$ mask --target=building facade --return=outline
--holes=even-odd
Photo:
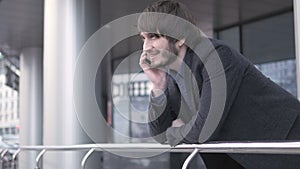
[[[3,141],[9,141],[18,142],[19,132],[20,128],[19,121],[20,116],[19,105],[19,95],[18,91],[6,85],[7,80],[6,71],[6,65],[8,65],[7,61],[5,60],[1,60],[0,63],[0,116],[0,137],[1,135]]]

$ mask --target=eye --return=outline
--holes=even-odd
[[[159,34],[153,33],[149,33],[148,36],[150,39],[157,39],[161,37]]]

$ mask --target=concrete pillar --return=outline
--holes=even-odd
[[[300,4],[299,0],[295,0],[293,1],[294,11],[294,21],[295,37],[295,41],[296,65],[296,71],[297,85],[297,94],[299,101],[300,99]]]
[[[42,113],[43,109],[43,86],[42,79],[43,81],[42,56],[42,48],[27,48],[22,50],[20,57],[20,73],[21,71],[20,80],[20,141],[20,145],[42,145],[42,128],[43,117]],[[38,152],[28,151],[21,151],[19,158],[19,169],[27,169],[35,167],[35,158]]]
[[[89,0],[85,1],[79,0],[50,0],[45,2],[44,29],[44,131],[44,138],[43,136],[44,145],[63,145],[90,144],[92,142],[82,129],[75,113],[73,102],[73,74],[75,69],[77,56],[82,46],[87,38],[98,29],[98,22],[97,11],[100,6],[98,0]],[[65,168],[79,169],[81,160],[84,152],[80,151],[70,151],[66,152],[48,152],[43,156],[43,169],[67,169]],[[89,159],[89,168],[101,168],[99,162],[101,161],[99,157],[98,160]],[[85,9],[89,6],[93,8]]]

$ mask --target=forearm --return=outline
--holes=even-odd
[[[153,97],[158,97],[164,94],[164,92],[166,89],[166,83],[165,79],[161,79],[161,81],[156,83],[153,83],[153,87],[152,92]]]
[[[176,97],[171,94],[169,94],[168,89],[166,89],[163,94],[157,97],[154,97],[152,93],[150,97],[150,102],[148,112],[148,117],[149,121],[148,125],[149,125],[150,132],[154,139],[161,143],[165,142],[166,138],[165,133],[168,128],[172,126],[172,123],[177,117],[176,111],[178,114],[180,106],[177,105],[180,101],[180,96],[176,95],[178,96]]]
[[[165,93],[160,95],[159,97],[154,97],[153,94],[150,98],[150,102],[148,112],[148,116],[150,129],[152,134],[156,135],[161,133],[165,131],[167,128],[171,126],[172,120],[173,119],[170,115],[170,104],[168,104],[166,93],[165,91]]]

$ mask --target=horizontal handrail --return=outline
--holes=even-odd
[[[188,158],[185,161],[181,169],[186,169],[190,162],[193,158],[198,152],[205,153],[241,153],[278,154],[300,154],[300,141],[296,142],[297,141],[289,142],[214,142],[202,144],[187,144],[179,145],[175,147],[171,147],[168,145],[145,143],[118,144],[108,143],[89,144],[73,145],[53,145],[26,146],[14,147],[10,148],[6,148],[2,151],[4,152],[10,149],[18,149],[18,151],[15,155],[22,151],[40,151],[40,152],[36,159],[36,168],[39,168],[38,164],[40,159],[46,151],[70,151],[89,150],[83,158],[81,164],[82,169],[85,169],[85,164],[89,156],[95,151],[113,151],[118,152],[122,151],[131,152],[168,152],[192,152]]]
[[[202,153],[251,153],[274,154],[300,154],[300,141],[296,142],[297,141],[293,142],[214,142],[202,144],[185,144],[172,147],[168,145],[164,145],[153,143],[133,143],[125,144],[103,143],[88,144],[72,145],[49,145],[27,146],[22,146],[18,147],[6,148],[4,149],[19,149],[22,151],[40,151],[44,149],[48,151],[64,151],[85,150],[89,150],[93,148],[97,151],[119,151],[142,152],[157,152],[161,151],[180,152],[192,152],[196,147]]]

